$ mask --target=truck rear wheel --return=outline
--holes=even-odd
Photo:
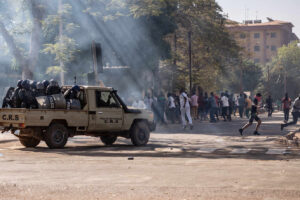
[[[106,135],[108,136],[100,136],[101,141],[106,145],[111,145],[117,140],[117,136],[110,136]]]
[[[19,137],[19,140],[22,145],[29,148],[30,147],[36,147],[40,142],[40,140],[32,137]]]
[[[45,141],[48,147],[52,149],[63,148],[67,142],[68,138],[68,130],[65,126],[65,125],[57,123],[53,123],[55,124],[50,125],[45,134]]]
[[[149,128],[146,122],[144,121],[138,121],[140,122],[136,122],[133,127],[131,133],[131,139],[132,143],[136,146],[140,146],[145,145],[147,144],[149,140],[150,134]]]

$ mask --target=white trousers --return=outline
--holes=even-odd
[[[192,120],[190,112],[190,107],[187,107],[179,109],[181,110],[181,114],[182,124],[184,126],[186,126],[186,121],[185,116],[187,116],[188,120],[190,125],[192,125]]]

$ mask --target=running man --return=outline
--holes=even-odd
[[[256,129],[255,130],[253,134],[256,135],[261,135],[258,132],[258,130],[262,122],[260,118],[258,116],[258,111],[259,103],[261,100],[262,95],[259,93],[257,93],[253,101],[253,103],[251,109],[251,116],[248,123],[244,125],[240,130],[239,128],[239,131],[242,137],[243,133],[243,131],[249,127],[250,126],[251,126],[254,120],[257,121]]]

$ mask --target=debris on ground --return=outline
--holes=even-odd
[[[291,132],[288,134],[279,139],[279,142],[284,144],[288,146],[293,146],[300,147],[300,130],[292,132]]]

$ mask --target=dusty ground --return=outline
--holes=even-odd
[[[233,123],[220,122],[213,124],[206,122],[196,122],[194,131],[182,131],[180,125],[170,125],[166,127],[158,127],[157,131],[151,135],[151,139],[147,147],[132,147],[129,140],[119,139],[116,144],[110,147],[104,147],[97,138],[93,138],[80,136],[70,139],[65,149],[59,150],[49,150],[43,142],[36,148],[23,148],[15,137],[7,133],[0,135],[0,198],[9,200],[18,199],[57,199],[129,199],[222,199],[226,200],[239,199],[261,199],[265,200],[300,199],[300,149],[285,146],[275,141],[281,136],[298,127],[293,127],[282,132],[278,129],[283,115],[278,113],[271,119],[265,119],[261,132],[263,136],[251,136],[252,130],[244,132],[246,136],[240,137],[237,132],[238,127],[246,121],[235,118]]]

